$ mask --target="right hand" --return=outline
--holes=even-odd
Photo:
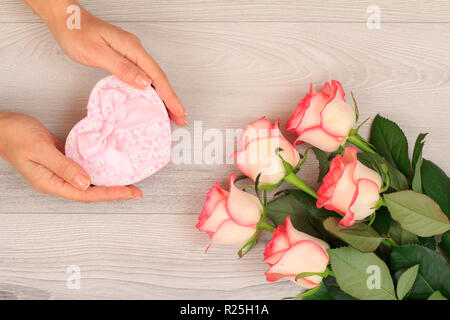
[[[145,89],[151,83],[167,107],[170,117],[177,125],[182,126],[186,125],[186,114],[185,110],[171,86],[164,72],[152,57],[147,53],[138,37],[114,25],[108,23],[96,17],[80,6],[81,14],[81,20],[80,29],[67,29],[66,24],[67,15],[66,10],[68,3],[79,5],[75,0],[67,0],[56,5],[49,1],[47,3],[53,12],[52,19],[44,20],[62,49],[71,59],[83,65],[107,70],[123,81],[139,89]]]
[[[90,178],[81,166],[64,155],[64,144],[46,129],[38,120],[26,115],[9,112],[0,112],[0,156],[4,157],[39,193],[50,194],[67,199],[85,203],[104,201],[142,199],[143,195],[141,190],[133,185],[109,187],[99,186],[90,186]]]

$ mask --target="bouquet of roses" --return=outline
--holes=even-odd
[[[288,278],[307,290],[293,298],[316,299],[446,299],[450,297],[450,269],[447,259],[450,255],[450,181],[447,175],[431,161],[423,158],[422,153],[426,133],[417,136],[411,161],[408,152],[408,141],[398,125],[377,114],[372,124],[369,141],[357,133],[363,123],[354,128],[358,120],[358,108],[352,93],[354,106],[347,104],[341,83],[332,81],[316,92],[311,84],[310,91],[300,102],[287,124],[287,130],[296,132],[298,136],[293,146],[280,132],[278,121],[273,124],[264,117],[246,126],[239,141],[240,150],[234,153],[237,167],[245,175],[238,178],[233,173],[229,179],[229,190],[224,190],[218,183],[209,190],[197,227],[211,237],[211,244],[235,245],[241,247],[238,253],[241,257],[252,249],[262,231],[273,232],[272,240],[267,244],[264,254],[264,261],[269,267],[265,274],[268,281],[276,281],[282,278]],[[321,187],[316,191],[297,176],[310,152],[315,154],[319,163]],[[268,190],[279,188],[284,180],[295,188],[274,192],[274,199],[268,202]],[[249,187],[237,188],[236,181],[247,177],[254,181]],[[301,155],[294,146],[304,142],[309,145]],[[245,191],[251,188],[255,195]]]

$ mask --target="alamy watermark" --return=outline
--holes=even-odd
[[[69,16],[66,20],[66,27],[71,30],[76,29],[81,29],[81,10],[80,6],[76,5],[71,5],[67,7],[66,12]]]
[[[193,130],[189,130],[185,128],[178,128],[173,131],[172,136],[173,145],[172,149],[171,158],[173,164],[188,164],[203,165],[226,164],[235,164],[258,165],[259,168],[264,168],[264,172],[268,174],[278,172],[283,164],[280,155],[283,151],[280,147],[282,137],[279,129],[261,129],[247,128],[244,133],[244,129],[232,129],[230,128],[223,130],[216,128],[209,128],[204,130],[202,120],[197,120],[193,122]],[[238,156],[236,152],[247,150]]]
[[[81,270],[79,266],[77,265],[71,265],[67,267],[66,272],[68,275],[66,281],[66,287],[69,289],[80,289],[81,287]]]
[[[381,10],[379,6],[377,5],[371,4],[373,5],[369,5],[366,11],[369,15],[367,19],[367,23],[366,24],[368,29],[381,29]]]
[[[367,267],[366,273],[369,275],[366,282],[366,285],[369,290],[378,289],[382,288],[381,287],[381,270],[379,266],[377,265],[371,265]]]

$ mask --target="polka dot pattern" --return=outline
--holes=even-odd
[[[114,186],[134,184],[150,176],[166,165],[170,160],[172,127],[165,106],[156,92],[151,86],[144,90],[135,89],[121,81],[114,76],[108,76],[97,83],[90,95],[87,108],[87,117],[76,124],[67,137],[65,148],[66,155],[78,163],[87,171],[91,178],[91,183],[95,185]],[[113,163],[108,163],[107,157],[100,153],[88,158],[84,158],[80,155],[77,137],[79,133],[84,132],[101,131],[105,122],[102,112],[100,94],[101,90],[116,88],[126,93],[128,100],[140,97],[147,99],[149,108],[159,108],[161,116],[139,124],[130,128],[115,128],[114,134],[121,147],[127,154],[132,165],[132,172],[123,172],[124,170]]]

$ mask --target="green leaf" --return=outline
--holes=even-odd
[[[322,284],[319,289],[319,290],[314,293],[307,296],[302,299],[304,300],[334,300],[332,296],[329,293],[326,287]]]
[[[323,178],[327,173],[330,165],[330,161],[329,161],[327,156],[326,153],[319,149],[315,147],[312,147],[313,152],[314,152],[316,157],[319,162],[319,174],[318,181],[321,181]]]
[[[288,194],[271,201],[267,206],[267,215],[275,224],[277,226],[283,223],[288,215],[292,216],[291,217],[291,221],[293,225],[296,229],[309,234],[313,236],[321,236],[311,225],[309,221],[307,216],[307,212],[301,204],[293,195]]]
[[[449,300],[445,298],[439,291],[435,291],[427,300]]]
[[[400,245],[411,244],[418,244],[419,242],[418,238],[416,235],[409,232],[401,228],[400,224],[398,222],[394,221],[393,221],[390,228],[389,233],[390,237],[398,244]]]
[[[334,217],[330,217],[323,221],[324,228],[328,231],[334,235],[347,243],[357,250],[364,252],[371,252],[375,251],[380,244],[383,239],[377,232],[363,223],[357,223],[351,227],[347,227],[338,225],[339,218]],[[364,231],[358,231],[364,229]]]
[[[384,183],[386,182],[386,178],[384,173],[382,169],[382,162],[386,163],[388,170],[388,174],[390,178],[390,185],[395,191],[408,190],[409,188],[409,184],[407,178],[397,169],[389,163],[385,161],[382,157],[377,154],[373,154],[365,152],[359,152],[358,155],[358,160],[367,167],[371,168],[377,172],[383,179]]]
[[[381,234],[384,235],[388,234],[392,221],[392,219],[389,212],[387,208],[384,206],[377,210],[375,214],[376,214],[374,222],[372,224],[372,228],[374,229]]]
[[[420,156],[417,162],[412,183],[412,190],[419,193],[422,193],[422,186],[421,169],[423,161],[423,158]]]
[[[422,166],[423,160],[422,155],[424,144],[424,140],[427,134],[428,133],[420,133],[416,140],[414,149],[413,154],[412,165],[414,173],[412,184],[412,190],[417,191],[415,192],[423,193],[422,188],[421,168]]]
[[[363,253],[351,247],[341,247],[343,248],[331,249],[328,250],[331,266],[336,278],[337,283],[344,292],[358,299],[365,300],[396,300],[393,282],[386,264],[373,253]]]
[[[402,300],[411,289],[416,279],[419,269],[419,264],[416,265],[408,269],[404,272],[401,275],[398,281],[397,288],[397,293],[398,299]]]
[[[436,203],[428,196],[409,190],[384,195],[384,200],[391,214],[392,218],[400,223],[402,228],[412,233],[423,237],[427,237],[444,233],[450,229],[450,223],[447,217]]]
[[[370,143],[374,145],[378,154],[382,156],[390,163],[400,170],[406,177],[410,177],[410,164],[408,154],[408,143],[405,135],[398,125],[391,121],[378,115],[374,119],[371,129],[370,138]]]
[[[441,241],[439,245],[439,246],[442,250],[447,256],[449,259],[450,257],[450,231],[447,231],[442,237]]]
[[[412,167],[414,171],[417,163],[422,156],[422,153],[424,145],[424,140],[428,133],[420,133],[417,138],[415,144],[413,154],[412,163]]]
[[[327,219],[330,215],[333,216],[340,216],[336,212],[327,210],[323,208],[317,208],[316,203],[316,199],[311,196],[300,190],[294,189],[289,189],[284,192],[293,196],[302,206],[308,213],[310,215],[321,220]]]
[[[437,166],[432,162],[428,160],[424,159],[421,170],[422,182],[423,191],[437,203],[448,217],[450,218],[450,180],[446,173]]]
[[[329,276],[322,281],[322,285],[320,289],[315,293],[302,299],[304,300],[356,300],[352,296],[348,295],[340,289],[334,277]]]
[[[323,228],[322,221],[330,216],[339,216],[336,212],[330,211],[323,208],[317,208],[315,199],[304,192],[296,189],[287,189],[282,191],[285,195],[276,199],[269,203],[268,207],[267,214],[276,225],[282,224],[289,213],[291,220],[295,228],[301,231],[321,238],[333,246],[338,246],[343,245],[342,241],[333,236]],[[279,199],[289,196],[289,198],[282,200]]]
[[[450,268],[444,257],[438,253],[425,247],[417,245],[406,245],[392,248],[390,259],[390,265],[393,272],[419,264],[420,266],[418,275],[413,287],[408,295],[408,298],[415,299],[425,299],[431,295],[434,291],[439,290],[447,299],[450,295]]]
[[[436,240],[434,236],[430,236],[432,237],[418,237],[419,244],[432,250],[436,250]]]

